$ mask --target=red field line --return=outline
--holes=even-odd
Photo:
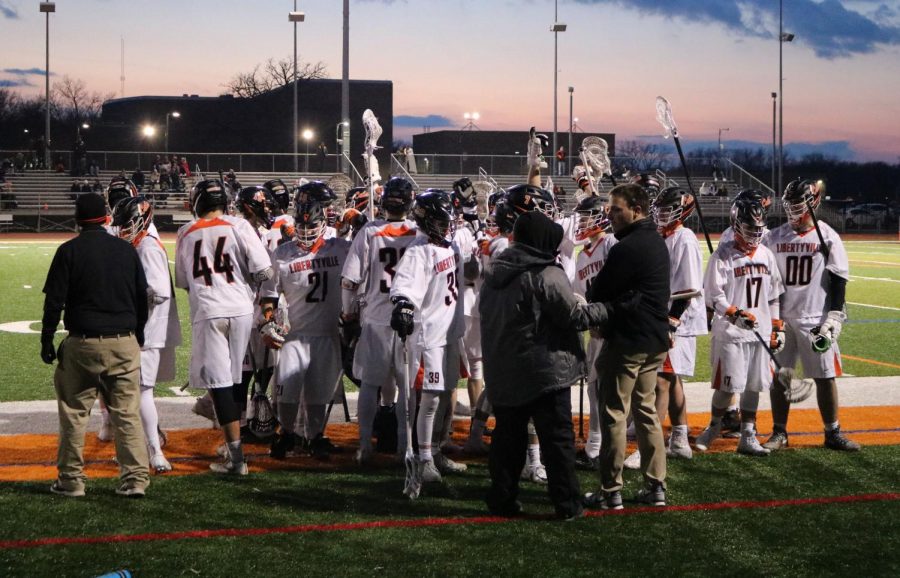
[[[168,541],[197,538],[236,537],[323,532],[336,532],[388,528],[410,528],[507,523],[522,520],[547,520],[549,516],[528,516],[519,519],[490,516],[463,518],[426,518],[407,520],[380,520],[361,522],[330,524],[313,524],[268,528],[239,528],[125,535],[121,534],[87,537],[50,537],[44,538],[0,541],[0,550],[22,549],[61,545],[82,545],[135,542]],[[795,506],[819,505],[900,500],[900,493],[868,494],[775,500],[702,503],[663,507],[644,506],[615,511],[586,511],[588,517],[621,516],[650,513],[706,511],[790,507]]]

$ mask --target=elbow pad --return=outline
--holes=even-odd
[[[264,269],[253,274],[253,281],[257,283],[261,283],[269,280],[273,278],[274,274],[272,267],[268,267]]]
[[[837,275],[830,271],[825,271],[829,276],[829,297],[830,305],[829,309],[833,311],[843,311],[845,304],[847,280]]]

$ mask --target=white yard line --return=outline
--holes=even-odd
[[[856,306],[871,308],[886,310],[896,311],[900,311],[900,308],[894,307],[877,305],[861,303],[851,302],[847,302],[848,304]]]
[[[900,267],[900,263],[892,262],[876,261],[860,260],[854,259],[850,259],[850,263],[868,264],[885,265],[895,267]]]
[[[900,280],[885,278],[878,278],[861,276],[851,275],[851,279],[859,279],[864,280],[879,281],[896,283],[900,283]]]

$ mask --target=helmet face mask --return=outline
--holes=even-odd
[[[429,239],[432,243],[445,247],[450,246],[456,230],[456,224],[450,197],[445,191],[437,189],[428,189],[416,198],[413,213],[417,226]]]
[[[738,199],[732,206],[730,215],[731,224],[735,234],[735,239],[743,249],[755,249],[761,242],[766,228],[764,208],[758,200],[744,199]]]
[[[112,224],[118,228],[118,236],[136,247],[146,234],[152,221],[153,211],[152,206],[144,196],[138,196],[122,200],[117,204],[112,216]]]
[[[549,218],[553,220],[556,216],[556,207],[552,193],[539,187],[531,185],[518,185],[511,187],[508,191],[508,202],[517,212],[522,213],[534,210],[542,212]]]
[[[685,221],[693,212],[696,206],[696,202],[692,194],[679,187],[669,187],[659,192],[653,200],[651,206],[651,215],[658,229],[663,229]]]
[[[607,213],[603,203],[599,197],[592,196],[584,199],[579,203],[575,210],[576,215],[578,219],[576,226],[575,236],[577,241],[583,241],[606,232],[610,230],[611,226]]]
[[[789,222],[793,225],[799,225],[804,219],[807,213],[817,208],[821,199],[821,192],[819,184],[812,181],[800,179],[796,179],[787,185],[782,198],[782,202],[784,210]]]
[[[311,201],[315,201],[323,208],[328,226],[333,226],[340,216],[338,210],[332,206],[337,198],[333,190],[325,183],[321,181],[311,181],[297,187],[294,199],[295,207],[304,203]]]
[[[325,213],[321,204],[314,201],[307,201],[296,206],[295,213],[295,236],[299,247],[305,250],[309,250],[324,236],[326,228],[326,222]]]
[[[238,197],[237,208],[244,217],[249,220],[254,221],[268,229],[270,229],[274,221],[272,206],[274,203],[271,193],[264,187],[258,186],[256,187],[246,187],[241,190]]]

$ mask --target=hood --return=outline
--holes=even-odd
[[[516,242],[508,248],[497,255],[492,261],[485,273],[484,282],[489,286],[496,289],[501,289],[509,284],[522,273],[532,268],[541,268],[557,265],[555,256],[538,250],[531,246]]]

